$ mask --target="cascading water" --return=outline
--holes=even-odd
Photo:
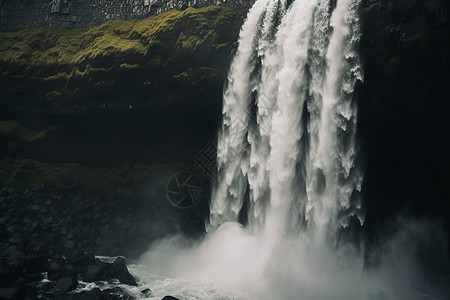
[[[218,143],[219,178],[218,185],[212,198],[210,223],[213,228],[226,221],[236,222],[244,202],[248,201],[248,227],[253,232],[260,232],[272,240],[289,233],[308,232],[313,239],[325,240],[335,237],[340,226],[346,226],[350,217],[355,215],[363,222],[358,195],[361,188],[362,176],[355,164],[356,151],[355,147],[356,109],[353,99],[354,82],[363,78],[357,50],[359,40],[358,1],[344,0],[338,1],[296,0],[288,8],[286,3],[278,0],[263,0],[256,3],[242,29],[238,51],[232,65],[224,95],[223,124]]]
[[[218,179],[212,196],[207,234],[204,240],[194,243],[176,237],[154,244],[134,271],[150,281],[148,286],[155,291],[154,300],[166,294],[173,294],[183,299],[290,299],[314,300],[345,299],[422,299],[414,290],[413,270],[408,260],[398,265],[396,257],[383,256],[378,270],[364,270],[362,247],[355,241],[346,242],[338,238],[341,229],[347,227],[352,218],[363,224],[360,198],[362,174],[357,164],[356,133],[357,111],[354,98],[354,85],[363,78],[358,52],[358,45],[360,37],[358,13],[360,0],[258,0],[251,9],[241,30],[238,49],[230,70],[223,100],[223,123],[219,134],[217,160],[219,168]],[[145,270],[159,275],[148,275]]]

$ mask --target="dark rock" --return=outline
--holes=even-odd
[[[69,250],[73,249],[75,246],[75,242],[72,240],[69,241],[65,243],[65,248]]]
[[[152,292],[151,289],[148,288],[143,290],[142,289],[141,294],[146,297],[147,297],[151,296]]]
[[[48,293],[51,294],[53,292],[54,288],[54,282],[45,281],[47,282],[42,282],[38,284],[38,286],[40,294]]]
[[[108,281],[114,279],[118,279],[122,283],[130,285],[137,286],[137,284],[133,276],[129,272],[124,262],[124,258],[118,258],[111,264],[101,261],[97,259],[96,264],[87,267],[83,269],[82,274],[83,279],[88,282],[101,281]]]
[[[114,261],[113,263],[116,264],[122,264],[126,265],[126,260],[122,257],[117,257]]]
[[[0,231],[0,239],[4,239],[6,240],[10,238],[11,234],[10,232],[3,228],[1,228]]]
[[[29,300],[36,299],[37,297],[36,288],[27,285],[23,285],[23,286],[8,288],[1,288],[0,291],[0,299],[4,300],[8,299],[19,300]]]
[[[55,291],[63,293],[68,292],[73,290],[77,287],[78,283],[76,276],[67,276],[60,278],[56,283],[54,289],[55,287]]]
[[[124,259],[119,257],[114,261],[112,265],[115,273],[116,278],[121,282],[125,284],[136,286],[138,286],[134,278],[129,272],[126,266],[125,261]]]
[[[68,257],[67,262],[75,266],[79,267],[83,267],[90,266],[96,264],[96,260],[93,254],[91,254],[84,252],[78,252],[76,253],[70,257]]]
[[[63,265],[59,263],[55,262],[52,262],[50,265],[49,270],[47,275],[48,279],[53,281],[62,278],[66,273],[66,271]]]
[[[24,273],[37,273],[46,272],[49,270],[50,264],[47,257],[43,255],[37,255],[29,257],[24,261],[23,265],[23,269]]]
[[[0,288],[0,299],[13,299],[14,295],[18,292],[19,288],[17,287],[14,287],[10,288]]]
[[[43,228],[42,227],[39,223],[37,224],[32,225],[32,228],[30,228],[30,232],[33,233],[39,233],[43,231]]]
[[[88,282],[101,281],[106,281],[115,278],[115,273],[114,269],[111,264],[106,263],[99,260],[97,260],[96,264],[87,267],[83,270],[82,275],[83,279]]]
[[[27,248],[33,253],[38,254],[43,256],[48,257],[48,247],[45,242],[40,238],[39,238],[37,234],[33,234],[34,238],[31,239],[28,243]]]
[[[20,282],[26,284],[34,282],[36,282],[40,281],[44,279],[44,276],[40,273],[34,273],[30,274],[26,274],[24,277],[20,278]]]
[[[110,300],[130,300],[134,299],[133,297],[127,294],[119,287],[114,287],[114,288],[103,290],[102,293],[107,295],[107,299]]]
[[[90,291],[86,292],[82,292],[80,293],[79,294],[78,300],[108,300],[107,293],[102,293],[102,292],[99,288],[95,288]]]
[[[170,296],[166,296],[160,300],[179,300],[179,299],[169,295]]]
[[[2,286],[4,287],[11,286],[13,282],[17,280],[20,276],[21,274],[16,270],[11,270],[4,267],[0,267],[0,287]],[[1,295],[0,298],[1,300]]]
[[[23,235],[22,235],[18,233],[14,233],[9,239],[9,241],[11,244],[15,244],[18,245],[23,244],[23,239],[24,241]]]
[[[9,246],[5,251],[5,256],[8,262],[15,261],[16,261],[22,258],[23,256],[23,252],[22,252],[15,246]]]
[[[20,286],[18,290],[14,295],[13,299],[16,300],[32,300],[37,299],[37,290],[35,287],[27,285],[22,285],[24,286]]]
[[[15,246],[10,246],[5,250],[4,255],[5,262],[11,269],[15,268],[19,268],[20,266],[24,255],[22,251],[21,251]]]
[[[73,275],[77,275],[79,272],[79,268],[75,267],[75,266],[70,264],[66,264],[65,266],[64,264],[64,269],[67,275],[68,274]]]

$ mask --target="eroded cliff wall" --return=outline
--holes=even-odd
[[[255,1],[251,0],[0,0],[0,30],[13,30],[46,26],[53,26],[71,28],[89,28],[103,23],[108,20],[142,18],[170,10],[175,9],[181,10],[191,7],[197,8],[212,5],[216,5],[236,7],[248,7]]]

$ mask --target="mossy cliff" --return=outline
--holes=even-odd
[[[205,146],[214,139],[221,108],[222,88],[246,10],[212,6],[206,8],[167,12],[141,20],[124,20],[110,21],[91,29],[39,28],[14,32],[0,32],[0,201],[8,201],[5,205],[15,211],[9,195],[26,195],[23,201],[45,202],[46,196],[32,196],[35,190],[43,191],[43,195],[58,195],[70,207],[78,197],[88,200],[78,210],[80,215],[89,215],[91,210],[109,205],[108,215],[111,220],[122,219],[124,203],[130,212],[127,221],[133,224],[133,231],[125,235],[131,238],[116,238],[93,249],[96,253],[113,254],[109,248],[116,247],[125,254],[145,248],[150,241],[169,231],[201,232],[207,213],[210,177],[205,175],[205,170],[195,164],[194,159]],[[203,181],[202,195],[198,205],[191,209],[181,210],[174,208],[166,198],[166,188],[170,178],[180,172],[192,173]],[[95,244],[96,238],[105,238],[99,230],[84,244],[82,234],[76,241],[79,245]],[[64,223],[64,211],[55,210],[51,218]],[[112,221],[111,232],[124,230]],[[67,237],[58,235],[59,244],[65,245]],[[40,221],[43,217],[30,215],[28,219]],[[87,222],[78,224],[78,228],[90,228]]]
[[[172,11],[142,20],[120,20],[107,22],[89,30],[72,30],[57,28],[40,28],[10,33],[4,32],[0,33],[0,74],[3,110],[19,107],[27,110],[68,112],[109,109],[118,110],[134,106],[148,106],[156,103],[165,104],[176,102],[205,103],[217,102],[229,62],[236,46],[237,35],[246,10],[212,6],[200,9],[189,8],[184,11]]]
[[[26,164],[31,169],[39,169],[37,178],[50,182],[42,169],[49,168],[49,173],[58,174],[48,163],[78,163],[82,166],[65,165],[75,177],[81,178],[76,173],[87,173],[83,166],[100,167],[120,166],[126,163],[151,163],[164,156],[168,160],[186,158],[190,164],[192,155],[214,136],[211,125],[205,131],[202,122],[208,119],[213,125],[220,113],[222,87],[231,57],[235,50],[238,33],[246,10],[212,6],[200,9],[189,8],[183,11],[172,11],[142,20],[125,20],[111,21],[89,30],[72,30],[60,28],[40,28],[15,32],[0,32],[0,63],[1,115],[2,155],[15,156],[24,159],[34,158],[38,162],[3,160],[1,183],[9,185],[31,183],[29,179],[22,181],[7,176],[16,173],[17,166]],[[174,143],[171,139],[166,139],[167,133],[175,138],[184,135],[192,141],[186,147],[187,155],[172,154],[160,144]],[[22,128],[23,124],[34,128],[36,138],[24,140],[19,137],[31,130]],[[53,176],[56,185],[62,187],[74,186],[65,184]],[[108,187],[115,186],[112,173]],[[86,180],[86,185],[91,187],[94,181]],[[191,153],[188,147],[193,144]]]
[[[101,24],[110,20],[133,19],[141,19],[164,12],[172,10],[183,10],[189,7],[199,8],[214,5],[233,7],[250,7],[254,2],[254,0],[105,0],[4,0],[0,0],[0,30],[11,30],[26,29],[50,26],[70,28],[90,28]]]

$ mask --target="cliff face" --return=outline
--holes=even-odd
[[[51,216],[56,224],[70,211],[79,233],[73,235],[76,247],[110,255],[117,253],[128,254],[144,247],[152,240],[173,231],[196,233],[203,231],[204,221],[208,213],[209,177],[205,175],[205,169],[195,163],[195,158],[202,154],[202,149],[214,140],[221,113],[222,88],[237,42],[238,34],[247,10],[225,7],[212,6],[204,8],[168,11],[142,20],[113,20],[89,29],[75,29],[44,27],[12,32],[0,32],[0,203],[5,199],[4,213],[26,215],[31,220],[42,218],[42,214],[34,215],[28,210],[18,210],[17,207],[32,207],[34,202],[50,207],[46,218]],[[174,207],[168,202],[166,188],[170,178],[181,172],[190,172],[202,180],[202,198],[194,208],[183,210]],[[52,240],[51,248],[67,249],[68,234],[59,235],[59,231],[48,235]],[[58,210],[56,202],[49,202],[47,195],[57,195],[66,210]],[[108,243],[109,235],[101,230],[94,230],[89,220],[94,220],[113,235]],[[106,218],[99,214],[92,219],[92,211],[108,211]],[[117,232],[128,233],[132,240],[124,238]],[[128,224],[126,230],[119,224]]]
[[[45,25],[47,27],[0,34],[0,185],[26,189],[38,183],[69,193],[76,190],[125,199],[140,197],[165,205],[164,192],[166,180],[180,170],[201,173],[203,169],[193,168],[193,157],[214,138],[220,121],[223,84],[236,46],[240,27],[246,14],[246,9],[215,7],[166,12],[144,19],[116,20],[88,29],[48,28],[48,24],[63,25],[50,18],[29,26]],[[444,216],[450,211],[450,190],[446,188],[450,179],[450,139],[449,104],[450,84],[450,29],[448,17],[449,6],[445,0],[407,1],[367,0],[361,8],[362,29],[361,54],[364,62],[365,80],[358,87],[359,110],[358,131],[366,174],[364,184],[364,202],[366,210],[366,228],[376,228],[376,224],[394,216],[400,210],[405,209],[413,215],[443,220],[450,232],[450,220]],[[61,2],[57,12],[49,15],[61,21],[66,15],[64,8],[73,5],[93,5],[88,1]],[[37,10],[45,8],[39,0],[26,2]],[[99,19],[88,17],[89,26],[106,20],[106,14]],[[13,1],[1,1],[2,8],[12,5]],[[132,6],[126,6],[126,13],[133,13]],[[103,1],[119,5],[119,1]],[[127,18],[125,14],[113,18]],[[65,24],[74,27],[82,25]]]
[[[70,113],[97,110],[115,111],[127,109],[130,105],[135,108],[158,104],[173,104],[182,102],[194,105],[200,103],[211,103],[211,97],[220,98],[222,85],[233,53],[236,46],[237,35],[246,11],[212,6],[207,8],[168,12],[143,20],[121,20],[111,21],[89,30],[74,30],[47,27],[25,31],[0,33],[1,43],[0,83],[3,87],[3,104],[7,107],[19,106],[28,111]],[[27,97],[23,94],[30,92]]]
[[[70,28],[90,28],[94,26],[99,25],[109,20],[130,19],[140,19],[174,9],[183,10],[189,7],[198,8],[213,5],[218,5],[236,7],[248,7],[254,2],[251,0],[0,0],[0,30],[14,30],[26,28],[32,28],[44,26],[52,26]]]
[[[0,32],[0,120],[5,120],[0,125],[0,186],[26,187],[40,182],[56,188],[89,190],[97,194],[134,194],[147,193],[148,186],[142,184],[148,180],[148,167],[155,163],[193,165],[193,158],[215,135],[221,107],[222,88],[246,10],[214,6],[205,8],[166,12],[143,20],[115,20],[89,30],[56,28],[48,27],[17,32]],[[109,176],[81,182],[79,178],[86,178],[98,168],[126,169],[137,164],[138,181],[119,180],[122,184],[116,185],[113,172],[100,172]],[[36,138],[20,138],[25,133],[36,132]],[[57,174],[63,169],[65,180]],[[24,164],[27,170],[24,174],[20,170]]]
[[[359,121],[364,159],[366,163],[365,196],[368,223],[377,222],[396,211],[403,210],[406,214],[437,219],[445,218],[445,213],[450,211],[450,192],[444,187],[450,179],[448,171],[450,167],[450,124],[448,116],[450,112],[449,94],[450,90],[450,41],[449,6],[447,1],[435,0],[419,1],[412,0],[402,1],[368,1],[362,11],[362,31],[361,52],[364,62],[365,79],[360,88],[359,104],[360,108]],[[450,230],[450,222],[445,222]]]

